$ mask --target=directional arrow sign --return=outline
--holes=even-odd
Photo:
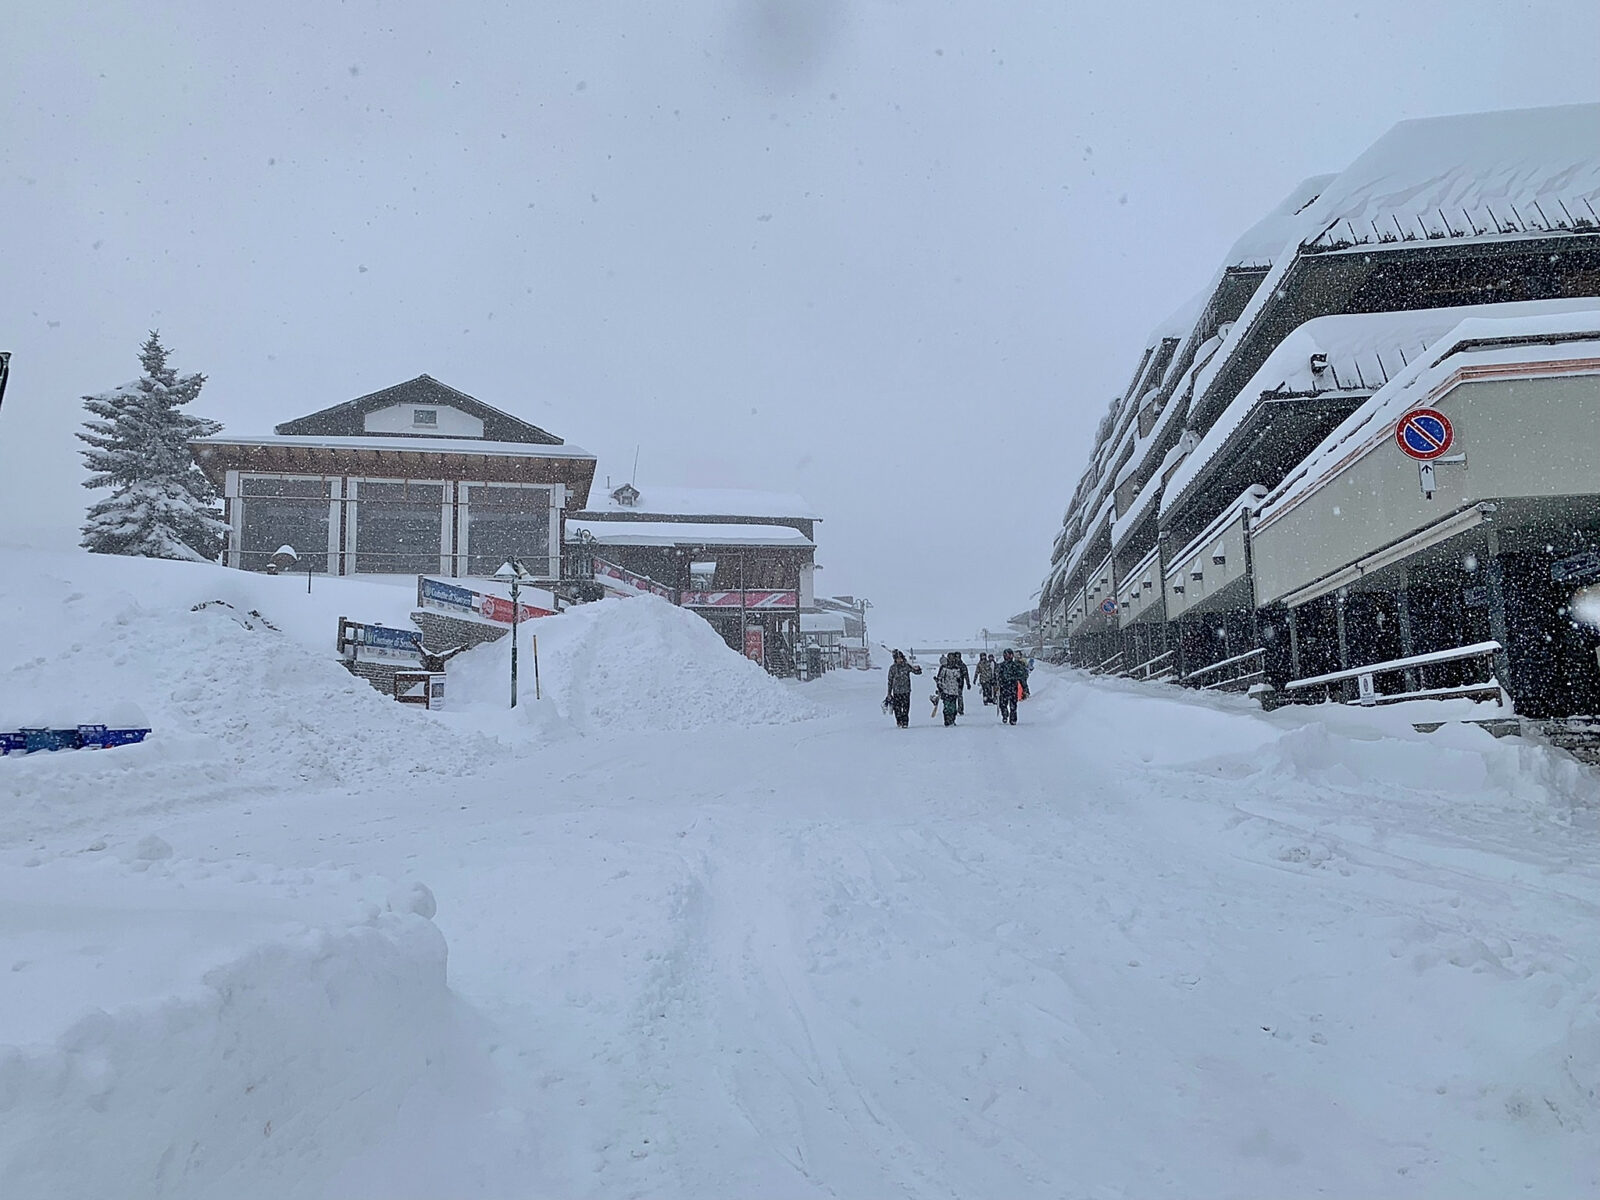
[[[1411,458],[1425,461],[1438,458],[1447,453],[1453,442],[1453,429],[1448,419],[1439,411],[1429,408],[1419,408],[1407,412],[1397,423],[1395,437],[1400,449]]]

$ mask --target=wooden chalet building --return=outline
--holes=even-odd
[[[425,375],[281,424],[267,436],[215,435],[189,443],[200,467],[223,493],[229,533],[223,559],[227,566],[264,572],[281,547],[293,548],[296,570],[333,574],[490,576],[511,556],[539,579],[559,579],[564,518],[567,512],[587,505],[595,468],[595,456],[538,427]]]
[[[603,501],[571,515],[567,541],[593,550],[596,582],[618,592],[656,591],[705,617],[729,644],[778,674],[792,673],[794,649],[801,637],[800,614],[813,610],[814,526],[819,519],[802,497],[733,489],[644,487],[626,483],[603,493]]]

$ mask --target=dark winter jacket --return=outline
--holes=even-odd
[[[895,661],[888,667],[888,694],[892,696],[897,695],[909,695],[911,691],[911,674],[922,675],[922,668],[906,661]]]
[[[997,681],[1002,685],[1014,683],[1022,683],[1025,687],[1029,673],[1025,662],[1016,658],[1009,660],[1003,660],[999,663],[996,675]]]

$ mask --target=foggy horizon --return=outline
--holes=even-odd
[[[597,474],[652,484],[801,492],[819,513],[817,593],[869,596],[885,634],[962,636],[1028,606],[1105,405],[1126,386],[1149,329],[1207,283],[1229,243],[1306,176],[1339,170],[1397,121],[1430,115],[1595,100],[1600,10],[1569,4],[1559,41],[1508,7],[1468,14],[1439,2],[1381,15],[1300,3],[1218,13],[1135,5],[1071,16],[1052,5],[1016,6],[999,15],[973,6],[709,1],[598,11],[587,5],[423,7],[31,4],[18,15],[0,60],[9,159],[0,186],[9,220],[0,346],[15,353],[0,425],[0,543],[73,547],[89,501],[75,434],[85,416],[79,399],[138,376],[138,343],[158,327],[178,369],[209,377],[195,411],[247,434],[425,373],[599,455]]]

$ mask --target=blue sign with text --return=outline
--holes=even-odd
[[[421,581],[421,594],[424,601],[433,603],[466,611],[474,611],[476,593],[468,589],[424,577]]]

